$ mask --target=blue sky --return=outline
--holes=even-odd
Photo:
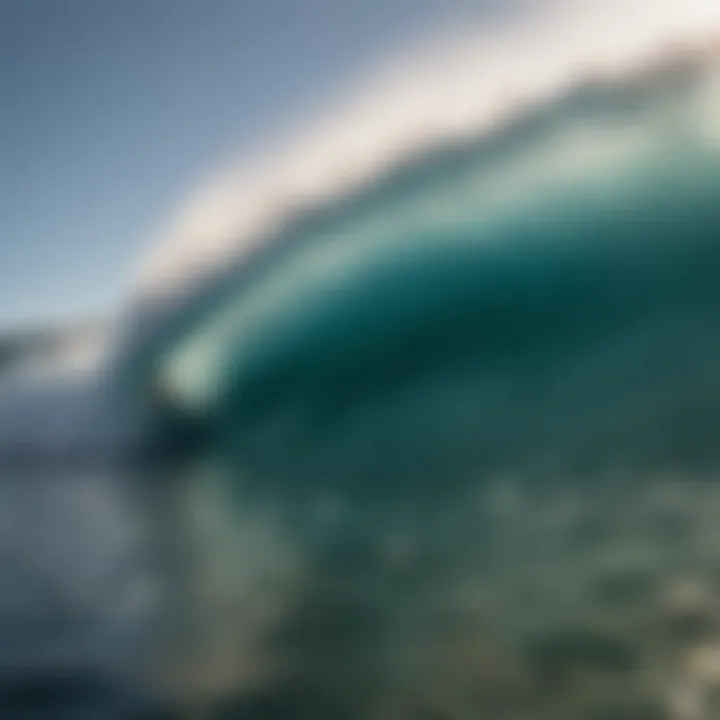
[[[384,55],[441,23],[461,19],[486,4],[477,0],[181,0],[0,0],[0,326],[109,311],[120,297],[128,277],[159,226],[190,191],[219,165],[270,141],[274,135],[286,133]]]

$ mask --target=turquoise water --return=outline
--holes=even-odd
[[[718,428],[720,424],[720,242],[720,168],[714,63],[702,61],[619,82],[588,85],[474,139],[429,150],[373,179],[353,196],[308,210],[235,265],[231,264],[170,310],[148,307],[150,332],[127,355],[134,388],[159,390],[162,401],[203,429],[200,456],[180,467],[187,509],[200,528],[184,581],[201,647],[189,662],[198,683],[235,696],[250,717],[516,719],[678,718],[675,702],[690,696],[702,720],[716,716],[706,654],[715,647],[718,624]]]
[[[308,463],[309,474],[344,475],[348,469],[392,463],[394,476],[452,461],[474,473],[532,467],[540,474],[569,463],[701,466],[716,455],[710,426],[717,418],[718,383],[714,370],[719,352],[714,321],[720,299],[717,195],[720,190],[720,159],[712,132],[713,62],[662,71],[627,83],[587,85],[488,134],[428,152],[378,178],[363,191],[289,224],[276,238],[184,314],[200,328],[163,356],[164,372],[181,403],[191,412],[225,418],[235,447],[280,474]]]

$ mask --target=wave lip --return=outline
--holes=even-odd
[[[685,63],[690,56],[701,66],[717,54],[720,5],[709,0],[608,2],[599,7],[583,0],[550,5],[499,30],[469,30],[457,36],[440,38],[405,53],[392,68],[385,68],[348,96],[347,102],[255,164],[225,167],[182,206],[159,238],[158,248],[141,267],[137,287],[140,298],[162,298],[199,273],[216,268],[229,258],[241,256],[273,240],[292,218],[312,208],[332,206],[348,196],[358,194],[403,162],[433,153],[438,146],[484,136],[539,106],[550,106],[572,88],[591,82],[629,83],[658,66],[665,67],[679,49]]]

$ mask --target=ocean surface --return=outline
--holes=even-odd
[[[720,713],[720,537],[719,532],[720,310],[720,59],[713,43],[662,50],[620,72],[583,77],[481,129],[444,133],[357,173],[335,169],[345,190],[327,197],[320,179],[300,205],[267,204],[272,221],[244,235],[230,222],[236,246],[169,286],[166,278],[142,288],[131,307],[111,368],[116,399],[168,407],[203,433],[198,453],[144,481],[168,494],[154,521],[169,543],[158,577],[166,586],[163,632],[157,664],[143,676],[142,690],[202,717],[373,720],[529,720],[709,720]],[[147,557],[128,538],[131,519],[114,535],[105,513],[116,484],[69,477],[58,460],[61,499],[47,487],[48,469],[28,484],[6,474],[11,512],[0,516],[3,548],[13,548],[8,567],[25,569],[6,584],[0,638],[16,635],[0,649],[29,649],[22,629],[48,627],[38,648],[71,629],[86,666],[98,651],[129,664],[120,636],[154,635],[127,594]],[[14,443],[37,437],[33,417],[12,425]],[[133,499],[146,522],[150,490]],[[252,205],[256,197],[232,195],[231,206]],[[49,444],[66,429],[61,421],[47,430]]]
[[[443,141],[373,174],[354,191],[298,211],[220,270],[209,270],[208,290],[187,292],[156,326],[155,342],[168,350],[151,367],[178,410],[207,428],[204,461],[187,468],[200,561],[188,585],[198,589],[190,612],[207,654],[193,657],[204,672],[190,675],[209,693],[236,695],[236,717],[363,718],[710,719],[718,712],[718,486],[720,247],[718,242],[720,157],[717,53],[713,46],[672,52],[620,77],[586,79],[489,130]]]

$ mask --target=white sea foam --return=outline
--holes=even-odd
[[[656,62],[671,47],[710,48],[720,26],[720,3],[713,0],[566,0],[543,3],[499,28],[475,27],[444,32],[396,55],[395,61],[371,76],[317,122],[281,143],[256,163],[228,163],[180,205],[157,240],[157,248],[140,270],[139,287],[141,296],[162,294],[196,273],[266,242],[294,213],[306,207],[327,204],[362,189],[389,168],[411,156],[422,154],[443,141],[480,136],[528,108],[552,99],[586,78],[621,80]]]

